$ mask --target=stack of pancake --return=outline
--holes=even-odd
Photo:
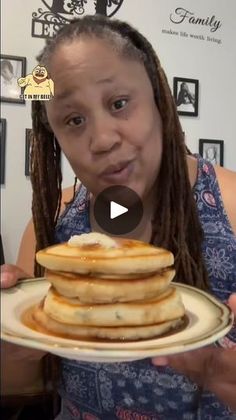
[[[34,320],[52,334],[72,338],[118,340],[132,340],[145,339],[160,335],[179,325],[185,311],[179,292],[170,284],[175,274],[173,267],[174,258],[172,253],[164,249],[139,241],[121,238],[113,238],[96,232],[72,237],[67,243],[52,246],[38,252],[36,256],[37,262],[47,269],[45,276],[51,285],[46,297],[34,311]]]

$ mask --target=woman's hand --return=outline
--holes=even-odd
[[[2,395],[15,393],[16,394],[20,394],[26,392],[31,388],[34,390],[42,379],[40,379],[42,366],[41,368],[40,359],[46,354],[44,351],[27,348],[10,343],[3,340],[1,342],[1,386]],[[9,288],[15,285],[19,279],[32,277],[18,266],[7,264],[1,265],[1,288]],[[17,363],[18,375],[16,375],[16,365]],[[27,391],[23,391],[26,387]]]
[[[1,265],[1,288],[7,288],[11,287],[15,285],[19,279],[23,278],[27,278],[32,277],[21,269],[21,268],[14,265],[4,264],[5,265]]]
[[[172,367],[182,374],[186,375],[194,382],[217,395],[225,404],[229,405],[232,410],[236,410],[236,345],[231,349],[226,349],[213,347],[213,346],[183,353],[182,354],[172,355],[165,357],[157,357],[152,360],[153,364],[160,366],[168,365]],[[236,318],[236,294],[232,294],[228,302]]]

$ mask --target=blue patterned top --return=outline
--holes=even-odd
[[[91,363],[62,359],[62,378],[59,391],[62,398],[62,408],[57,420],[70,420],[74,419],[93,420],[113,420],[117,419],[126,420],[188,420],[192,419],[207,420],[236,420],[236,416],[211,393],[206,391],[201,392],[197,385],[169,367],[154,367],[149,359],[126,363]],[[193,189],[201,222],[205,235],[203,246],[203,251],[209,275],[212,292],[222,301],[226,301],[231,293],[236,291],[236,239],[223,206],[221,195],[213,166],[198,156],[198,177]],[[78,234],[90,231],[88,204],[88,194],[84,186],[79,191],[74,201],[65,211],[59,220],[56,232],[56,238],[58,242],[67,241],[71,235]],[[235,348],[236,336],[235,327],[218,345]]]

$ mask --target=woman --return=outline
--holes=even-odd
[[[195,101],[194,94],[191,93],[189,89],[188,85],[186,82],[182,82],[180,86],[180,89],[178,95],[176,105],[177,103],[178,110],[183,111],[194,111],[195,105]]]
[[[211,162],[213,164],[211,165],[216,165],[218,163],[217,160],[217,147],[215,146],[209,146],[205,151],[205,159]]]
[[[235,297],[230,295],[235,291],[236,241],[236,200],[232,192],[236,183],[236,174],[221,168],[214,170],[211,165],[187,152],[175,105],[160,63],[148,41],[134,29],[125,23],[100,17],[87,16],[63,28],[53,40],[49,42],[39,57],[39,62],[47,66],[55,86],[55,97],[45,105],[37,102],[33,103],[33,121],[34,139],[32,149],[33,218],[36,237],[36,250],[40,249],[54,242],[66,241],[72,235],[93,230],[95,225],[93,218],[88,217],[92,212],[94,199],[104,188],[121,183],[131,188],[141,197],[144,204],[144,222],[141,229],[131,234],[136,238],[166,247],[174,253],[178,281],[211,291],[221,299],[235,305]],[[145,419],[223,418],[232,419],[235,407],[235,354],[233,350],[211,347],[200,351],[160,359],[114,364],[93,364],[64,360],[60,363],[61,380],[59,390],[62,400],[62,410],[58,417],[63,420],[75,418],[106,419],[140,418]],[[61,196],[60,149],[64,152],[82,185],[76,193],[73,201],[59,218]],[[5,276],[12,282],[23,273],[14,267],[5,267]],[[234,347],[235,331],[231,332],[225,343]],[[41,273],[40,268],[36,266],[36,275]],[[223,262],[221,268],[217,266],[217,261]]]
[[[3,97],[10,98],[14,98],[18,99],[21,92],[20,88],[17,83],[17,78],[15,74],[14,75],[14,70],[12,62],[9,60],[5,59],[1,60],[1,96]]]

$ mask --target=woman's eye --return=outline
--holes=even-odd
[[[74,117],[69,120],[68,120],[67,124],[71,126],[77,126],[77,127],[81,125],[82,125],[85,120],[84,118],[80,116],[75,116],[77,117]]]
[[[117,111],[124,108],[127,104],[128,100],[126,99],[118,99],[120,100],[116,100],[112,105],[112,109],[115,111]]]

